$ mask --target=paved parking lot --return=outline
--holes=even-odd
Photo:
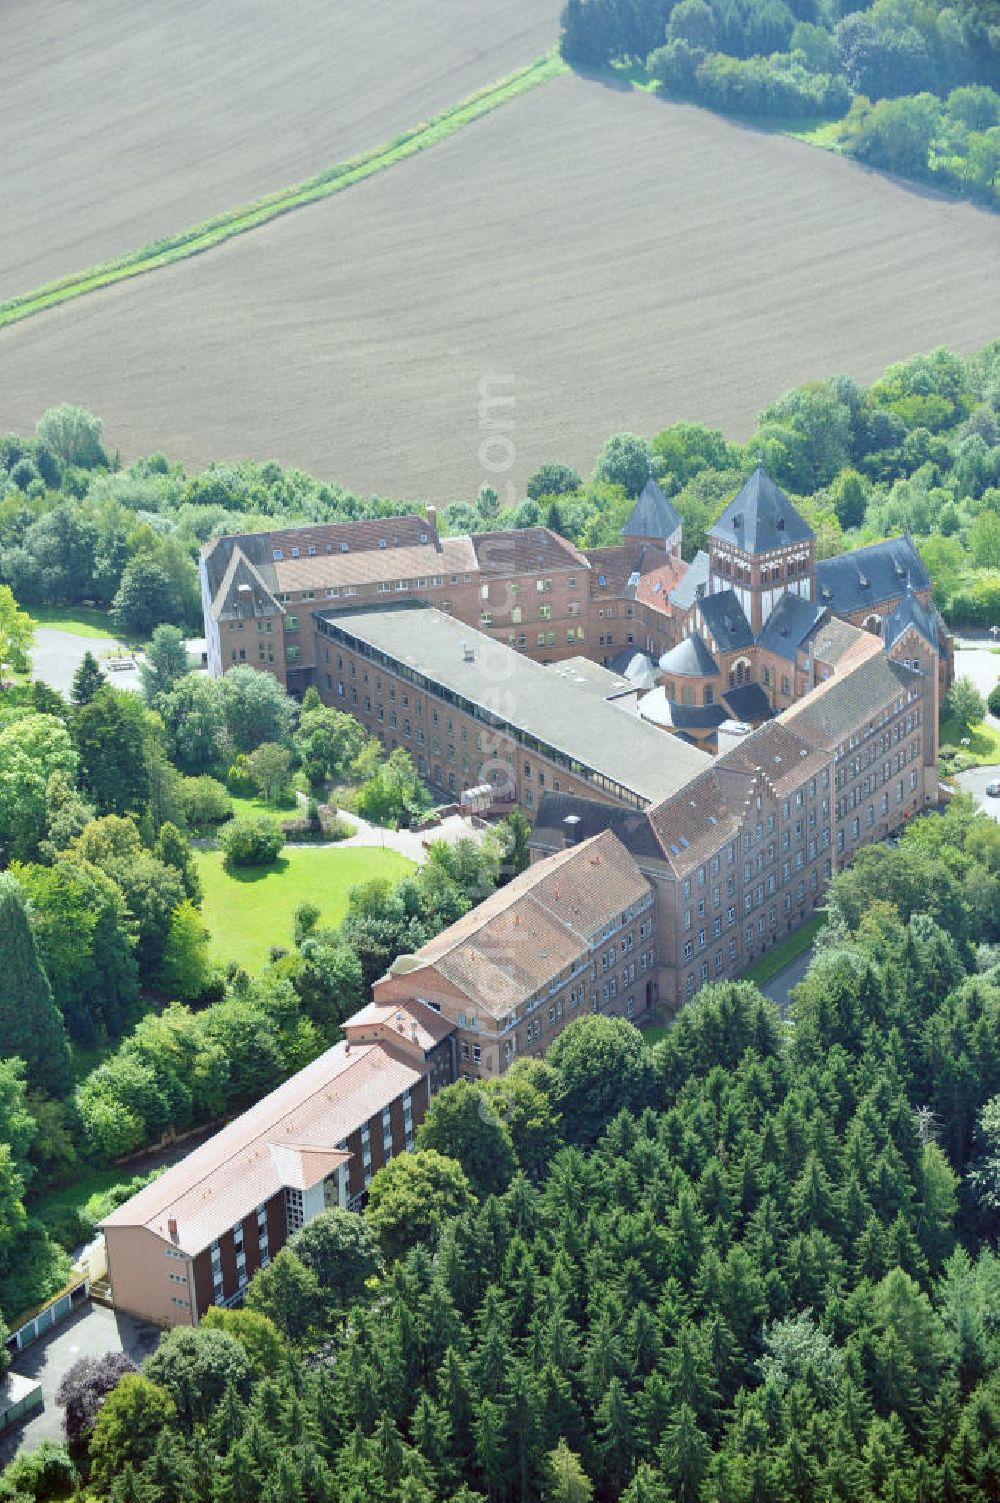
[[[1000,766],[987,766],[973,769],[957,775],[956,781],[964,792],[972,793],[976,797],[981,809],[1000,822],[1000,797],[991,797],[986,795],[985,790],[987,783],[1000,779]]]
[[[55,1395],[64,1374],[80,1357],[98,1357],[110,1352],[124,1351],[138,1364],[155,1349],[160,1335],[158,1328],[88,1301],[66,1321],[18,1356],[12,1366],[17,1373],[37,1379],[42,1385],[44,1406],[21,1426],[12,1428],[0,1441],[0,1466],[6,1465],[21,1447],[31,1449],[44,1439],[62,1440],[63,1436],[63,1409],[56,1403]]]
[[[34,675],[67,696],[71,689],[74,675],[88,650],[101,662],[103,654],[120,652],[120,645],[112,638],[80,636],[57,628],[41,626],[36,629],[36,642],[31,654]],[[109,680],[115,687],[138,691],[141,686],[140,674],[137,669],[108,673]]]

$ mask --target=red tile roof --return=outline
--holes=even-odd
[[[422,1072],[391,1047],[377,1043],[357,1045],[341,1042],[324,1053],[104,1219],[103,1228],[144,1227],[193,1257],[284,1186],[305,1189],[346,1159],[336,1146],[420,1079]],[[172,1240],[168,1224],[171,1219],[177,1222],[177,1237]]]

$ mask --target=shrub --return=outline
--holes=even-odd
[[[253,797],[256,791],[256,784],[251,772],[247,755],[240,753],[229,768],[226,775],[226,782],[230,791],[234,796],[248,798]]]
[[[356,827],[339,815],[335,815],[323,823],[322,827],[324,840],[335,842],[348,839],[356,833]]]
[[[67,1497],[72,1493],[78,1480],[76,1468],[64,1446],[51,1440],[42,1440],[34,1451],[18,1455],[4,1471],[0,1483],[0,1499],[28,1497],[39,1501]]]
[[[273,864],[277,859],[284,843],[284,834],[275,821],[267,818],[253,819],[236,819],[222,829],[220,841],[224,856],[224,863],[227,869],[265,866]]]
[[[181,798],[187,822],[190,828],[196,831],[209,830],[223,823],[233,816],[233,802],[224,784],[209,775],[183,777],[180,787]]]
[[[992,690],[988,696],[987,703],[990,714],[1000,717],[1000,680]]]

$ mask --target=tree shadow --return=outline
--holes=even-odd
[[[290,863],[287,857],[279,856],[276,860],[265,866],[224,868],[226,875],[236,882],[243,884],[251,884],[260,882],[271,876],[279,876],[289,869]]]

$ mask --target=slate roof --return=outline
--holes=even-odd
[[[721,704],[701,705],[685,705],[667,697],[665,690],[661,685],[642,697],[638,706],[638,712],[641,718],[659,726],[677,731],[702,730],[716,727],[729,717],[727,710]]]
[[[549,569],[587,569],[587,564],[583,555],[567,540],[548,528],[539,526],[474,534],[471,541],[479,569],[486,576],[502,576],[543,572]]]
[[[639,858],[658,858],[662,854],[645,812],[619,808],[578,795],[547,791],[541,798],[529,843],[531,849],[542,850],[562,849],[567,831],[566,818],[572,815],[578,822],[575,827],[578,844],[606,830],[610,830],[632,855]]]
[[[758,683],[748,683],[723,692],[722,697],[733,718],[739,721],[750,723],[772,719],[774,714],[763,688]]]
[[[667,538],[682,526],[682,518],[651,476],[647,481],[622,531],[624,537]]]
[[[929,589],[931,580],[910,536],[905,535],[817,562],[816,569],[818,603],[826,605],[836,614],[851,615],[869,605],[875,606],[904,593],[908,585],[916,591]]]
[[[626,648],[610,660],[611,671],[626,679],[629,683],[640,689],[655,687],[658,669],[652,657],[636,648]]]
[[[885,649],[889,650],[910,625],[914,626],[931,646],[938,648],[938,635],[936,613],[928,609],[909,589],[899,604],[885,619],[884,628]]]
[[[723,591],[703,596],[697,603],[697,608],[720,653],[747,648],[754,644],[753,632],[735,593],[731,588]]]
[[[825,613],[824,608],[809,600],[790,592],[786,591],[766,621],[759,638],[760,646],[791,661],[795,660],[798,647]]]
[[[663,655],[659,661],[660,671],[679,677],[701,677],[719,674],[719,666],[701,637],[693,633]]]
[[[709,530],[709,536],[734,545],[749,554],[760,554],[792,544],[813,539],[813,531],[785,494],[764,469],[760,464]]]
[[[709,555],[700,549],[689,564],[685,573],[679,584],[670,591],[669,599],[671,604],[682,610],[689,610],[698,596],[699,588],[703,593],[707,586],[709,575]]]

